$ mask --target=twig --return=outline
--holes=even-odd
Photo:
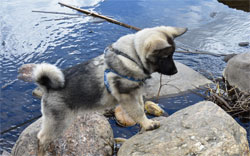
[[[160,85],[158,90],[156,100],[158,104],[159,100],[160,93],[162,86],[162,73],[160,76]]]
[[[157,94],[156,101],[158,102],[159,101],[160,93],[161,90],[164,85],[170,85],[168,83],[174,80],[170,80],[165,83],[167,84],[162,84],[162,73],[160,76],[160,84]],[[173,86],[177,88],[177,87],[173,85]]]
[[[211,94],[224,104],[230,111],[231,109],[231,108],[229,104],[221,97],[215,93],[211,93],[213,92],[209,93]]]
[[[75,14],[62,12],[58,12],[48,11],[40,11],[32,10],[32,12],[38,13],[42,13],[53,14],[57,14],[68,15],[77,16],[81,16],[79,14]]]
[[[9,86],[16,82],[18,79],[14,79],[16,80],[13,80],[3,85],[1,88],[4,89]]]
[[[3,134],[8,132],[12,130],[22,126],[35,120],[40,118],[42,116],[40,115],[39,115],[35,117],[22,123],[10,128],[6,130],[1,131],[0,134],[3,135]]]
[[[112,23],[120,25],[128,28],[131,29],[138,31],[142,29],[123,23],[113,19],[106,16],[101,15],[91,12],[89,12],[89,11],[74,7],[74,6],[69,5],[59,2],[60,5],[73,9],[88,15],[100,18]]]
[[[194,54],[203,54],[210,55],[218,57],[225,56],[227,56],[227,54],[216,54],[211,52],[201,51],[196,50],[194,51],[187,50],[183,51],[177,50],[175,52],[179,53]],[[177,47],[181,49],[183,48],[179,47]]]

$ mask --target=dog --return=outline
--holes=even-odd
[[[137,122],[145,130],[152,130],[159,127],[160,123],[147,118],[144,112],[143,92],[145,81],[150,78],[151,73],[157,72],[166,75],[173,75],[177,73],[177,69],[173,60],[173,56],[175,49],[175,44],[173,40],[187,31],[187,28],[181,28],[165,26],[160,26],[156,27],[143,29],[134,34],[126,35],[120,38],[110,46],[105,49],[103,59],[96,58],[61,71],[58,67],[47,63],[37,64],[33,72],[33,78],[38,85],[43,91],[43,95],[41,101],[42,123],[41,129],[37,136],[39,144],[38,155],[41,156],[45,154],[46,149],[50,142],[58,137],[72,122],[77,113],[84,111],[103,109],[109,106],[120,104],[133,120]]]

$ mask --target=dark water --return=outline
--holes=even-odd
[[[188,93],[178,96],[166,98],[162,98],[158,101],[152,100],[157,103],[158,103],[161,108],[169,115],[170,115],[179,110],[189,106],[196,103],[204,100],[204,98],[200,96],[193,93]],[[114,134],[114,137],[120,137],[128,139],[129,138],[136,134],[140,129],[139,125],[137,125],[129,127],[123,127],[118,124],[117,123],[115,119],[116,118],[110,118],[109,121],[112,126]],[[148,115],[147,114],[148,118],[152,118],[155,116]]]
[[[0,83],[1,90],[0,95],[0,108],[1,132],[40,115],[40,101],[32,97],[31,93],[36,85],[16,80],[17,74],[17,68],[24,64],[46,62],[54,64],[62,68],[68,67],[97,56],[103,53],[103,49],[123,35],[134,33],[134,31],[90,17],[85,16],[70,9],[57,5],[58,1],[52,0],[38,0],[34,1],[30,0],[1,0],[0,11]],[[196,49],[222,54],[239,53],[250,51],[250,47],[239,47],[238,42],[250,42],[250,14],[240,10],[232,9],[225,5],[214,0],[205,0],[201,1],[191,0],[159,0],[155,1],[151,0],[95,0],[73,1],[65,0],[61,2],[74,5],[106,15],[118,20],[141,28],[150,27],[161,25],[188,27],[189,31],[184,35],[177,39],[177,45],[191,50]],[[205,55],[193,55],[175,54],[175,59],[204,74],[212,73],[215,76],[220,76],[225,64],[220,57],[216,57]],[[0,151],[5,150],[10,151],[13,145],[20,133],[28,124],[1,135],[0,140]],[[70,13],[76,15],[45,14],[32,12],[32,10],[53,11]],[[174,111],[178,110],[180,104],[176,102]],[[249,123],[242,125],[249,130]]]

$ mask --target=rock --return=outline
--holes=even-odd
[[[11,154],[4,150],[3,151],[1,156],[11,156]]]
[[[224,78],[226,79],[231,86],[239,88],[242,91],[250,92],[250,52],[246,52],[248,53],[242,53],[235,56],[231,59],[229,60],[225,69],[223,73]]]
[[[39,87],[35,88],[32,92],[32,95],[36,97],[37,98],[41,99],[43,94],[43,90]]]
[[[227,62],[232,58],[238,54],[230,54],[225,56],[224,55],[223,61]]]
[[[132,126],[136,124],[136,123],[126,112],[119,104],[115,109],[114,113],[116,118],[117,123],[122,126]],[[164,114],[164,110],[157,104],[151,101],[146,101],[145,104],[145,109],[147,113],[155,116],[160,116]]]
[[[161,123],[161,127],[152,131],[147,131],[141,134],[136,135],[124,142],[118,152],[118,156],[182,156],[193,156],[197,155],[202,156],[250,156],[249,147],[246,135],[246,130],[239,125],[234,119],[214,103],[206,101],[204,101],[186,108],[175,113],[167,118],[163,117],[159,117],[158,119]]]
[[[155,116],[159,116],[158,117],[163,115],[164,114],[164,110],[157,104],[151,101],[146,101],[145,104],[145,109],[147,113]]]
[[[105,117],[97,113],[87,113],[86,115],[78,116],[76,120],[72,126],[68,128],[65,132],[62,137],[59,138],[52,142],[48,149],[47,155],[52,156],[56,155],[59,156],[74,156],[78,155],[91,156],[93,155],[104,156],[112,155],[113,150],[113,132],[111,128],[109,123]],[[35,156],[37,152],[37,139],[36,135],[40,129],[41,119],[38,120],[25,129],[20,136],[13,149],[12,150],[12,156]]]
[[[113,140],[117,143],[123,143],[128,140],[124,138],[118,138],[120,137],[116,138]]]
[[[136,122],[125,112],[119,104],[115,109],[115,116],[117,121],[119,125],[124,126],[132,126],[136,124]]]
[[[214,18],[217,14],[217,12],[211,12],[210,15],[211,18]]]
[[[249,42],[240,42],[238,45],[242,47],[248,46],[249,44]]]
[[[166,84],[168,85],[164,85],[161,89],[160,96],[166,96],[175,94],[179,94],[185,92],[189,90],[196,89],[197,87],[212,83],[212,82],[200,74],[189,67],[185,65],[178,62],[175,62],[178,70],[178,73],[172,76],[168,76],[164,75],[162,77],[162,84]],[[147,80],[146,92],[145,97],[148,99],[156,97],[160,86],[160,74],[158,73],[154,73],[153,75],[152,73],[152,78]]]
[[[33,82],[33,70],[36,66],[36,64],[25,64],[21,66],[18,70],[19,76],[18,74],[18,79],[28,82]]]

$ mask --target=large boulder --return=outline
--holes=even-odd
[[[118,156],[182,156],[193,156],[197,155],[202,156],[250,156],[248,142],[246,136],[246,131],[229,115],[214,103],[206,101],[204,101],[179,111],[175,113],[167,118],[163,117],[159,117],[158,119],[161,123],[161,127],[155,130],[145,132],[141,134],[138,134],[127,140],[122,146],[118,152]]]
[[[78,156],[76,155],[83,156],[94,156],[92,155],[101,156],[105,156],[112,155],[113,151],[113,132],[108,121],[104,116],[97,113],[89,113],[84,115],[77,117],[73,125],[59,138],[52,142],[48,149],[47,155],[52,156]],[[37,134],[40,129],[41,123],[41,119],[38,120],[25,129],[19,137],[19,138],[12,150],[12,156],[36,156],[37,150]]]
[[[229,60],[225,69],[223,75],[230,85],[239,88],[241,91],[250,92],[250,52],[248,52],[246,53],[238,54]]]

